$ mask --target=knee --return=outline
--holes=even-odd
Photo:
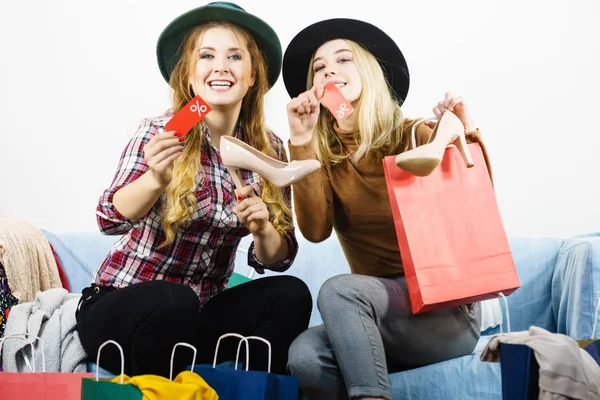
[[[330,278],[324,282],[319,291],[317,302],[318,309],[322,313],[329,309],[329,307],[334,306],[340,299],[349,298],[356,295],[358,290],[353,282],[357,275],[347,274],[342,275],[338,275]]]
[[[312,311],[312,296],[310,291],[305,282],[298,278],[293,276],[279,276],[275,278],[277,282],[275,286],[279,288],[278,293],[278,298],[284,303],[292,307],[298,311],[303,311],[308,313],[309,316]]]
[[[316,338],[310,329],[297,337],[292,343],[289,349],[288,356],[288,361],[287,368],[290,374],[298,377],[301,383],[312,382],[317,381],[320,375],[320,364],[321,358],[318,353],[318,343],[314,342]]]

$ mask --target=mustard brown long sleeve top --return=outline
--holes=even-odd
[[[383,277],[402,274],[403,270],[382,163],[374,154],[369,153],[356,163],[348,158],[334,166],[324,164],[321,169],[293,185],[294,206],[300,230],[306,239],[313,242],[319,242],[329,238],[334,227],[352,273]],[[301,146],[289,145],[291,160],[317,159],[316,153],[311,142]],[[344,132],[335,126],[335,133],[340,139],[344,153],[353,154],[358,146],[353,132]],[[419,124],[416,130],[416,140],[417,146],[428,142],[433,130],[424,124]],[[478,130],[467,134],[468,141],[480,143],[490,176],[492,178],[491,170],[486,149]],[[406,137],[410,137],[411,128],[417,120],[405,120],[404,129]]]

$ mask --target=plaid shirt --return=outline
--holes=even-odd
[[[136,180],[149,169],[144,160],[143,149],[152,136],[165,130],[165,125],[173,114],[168,113],[160,117],[144,120],[122,154],[117,171],[110,188],[104,191],[100,198],[96,213],[100,230],[107,235],[123,235],[115,244],[95,275],[95,283],[99,285],[120,287],[151,280],[165,280],[190,286],[198,294],[202,306],[211,297],[228,288],[227,283],[234,269],[235,253],[241,238],[249,234],[249,230],[240,223],[235,212],[236,200],[232,179],[222,162],[219,151],[214,147],[210,139],[210,132],[206,128],[196,189],[197,207],[191,218],[181,226],[173,243],[163,248],[158,248],[165,238],[162,228],[162,209],[166,196],[164,192],[145,217],[138,220],[130,220],[119,213],[113,204],[113,196],[119,189]],[[274,265],[264,265],[256,259],[253,241],[248,250],[248,263],[259,273],[264,273],[264,268],[283,272],[290,267],[297,253],[298,246],[293,229],[285,236],[289,249],[287,259]],[[243,184],[251,184],[259,197],[262,191],[257,175],[249,171],[241,170]],[[270,132],[270,138],[280,160],[288,161],[282,141]],[[285,189],[286,202],[291,206],[291,191],[289,187]],[[242,140],[243,133],[239,128],[234,136]]]

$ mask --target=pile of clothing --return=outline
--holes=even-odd
[[[22,340],[4,340],[2,347],[1,370],[12,372],[25,371],[26,362],[31,359],[31,351],[40,352],[43,347],[46,360],[45,371],[62,372],[86,372],[86,355],[79,340],[76,329],[75,312],[81,294],[70,294],[66,277],[50,244],[41,231],[29,222],[0,217],[0,337],[5,338],[17,336]],[[36,370],[42,370],[42,357],[34,357],[36,362]]]
[[[482,361],[491,362],[503,362],[501,358],[501,345],[520,345],[528,347],[532,351],[536,361],[535,369],[539,369],[538,380],[530,384],[538,386],[538,399],[543,400],[575,399],[592,400],[600,399],[600,367],[590,354],[580,347],[577,341],[563,334],[553,333],[539,327],[531,326],[528,330],[495,335],[487,344],[480,356]],[[521,385],[532,377],[513,376],[509,373],[505,376],[503,371],[503,386],[513,387]],[[521,371],[518,365],[507,364],[505,371]],[[525,363],[525,358],[517,361],[513,360],[507,362]]]

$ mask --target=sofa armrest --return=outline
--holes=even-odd
[[[559,253],[552,283],[552,308],[557,324],[558,333],[565,334],[577,340],[584,340],[592,338],[593,325],[598,302],[600,298],[600,233],[575,237],[565,241]],[[600,325],[596,329],[595,338],[600,338]]]

